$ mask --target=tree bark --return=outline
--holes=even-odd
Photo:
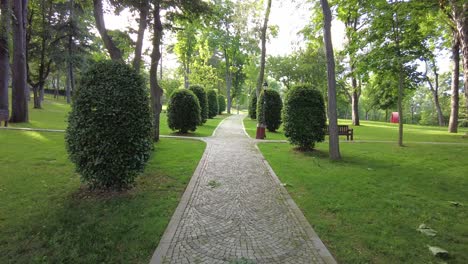
[[[458,35],[460,42],[461,51],[463,56],[462,56],[464,79],[465,102],[465,106],[468,112],[468,3],[465,1],[456,1],[452,0],[453,15],[456,25]]]
[[[10,15],[11,17],[10,8],[10,0],[0,0],[0,8],[1,12],[0,25],[0,110],[9,110],[9,95],[8,97],[9,90],[10,68],[9,42],[10,26]]]
[[[123,62],[123,60],[121,52],[119,49],[112,40],[112,39],[108,34],[105,24],[103,15],[103,11],[102,0],[93,0],[93,4],[94,6],[93,11],[96,24],[96,28],[97,28],[102,39],[105,47],[107,49],[112,60],[117,61]]]
[[[264,76],[266,57],[266,35],[268,27],[269,16],[271,11],[271,7],[272,1],[268,0],[264,20],[263,26],[261,30],[261,51],[260,66],[259,75],[257,81],[257,85],[256,90],[257,100],[260,100],[260,95],[264,81]],[[263,115],[257,118],[258,123],[258,127],[266,127],[265,118],[264,119],[265,111],[262,111]],[[257,102],[257,105],[259,105],[259,102]],[[263,106],[264,108],[264,103]]]
[[[28,97],[29,90],[27,86],[26,54],[26,26],[27,0],[13,0],[13,12],[14,16],[13,27],[13,54],[12,77],[12,111],[10,119],[10,122],[29,122],[28,109]]]
[[[353,89],[351,97],[352,111],[352,124],[356,126],[359,126],[360,124],[359,111],[359,102],[360,92],[357,90],[359,89],[358,87],[356,78],[353,75],[352,80],[352,85]],[[354,69],[352,69],[353,73],[354,75]]]
[[[229,114],[231,113],[232,101],[231,95],[232,81],[232,75],[230,71],[230,64],[229,55],[226,49],[224,49],[225,63],[225,68],[226,66],[225,73],[226,87],[227,107],[227,113]]]
[[[460,64],[460,44],[457,32],[454,29],[453,33],[452,46],[452,59],[453,67],[451,89],[452,94],[451,99],[451,112],[449,121],[448,132],[451,133],[458,133],[459,104],[459,86]]]
[[[427,82],[429,86],[429,88],[433,96],[434,102],[435,105],[438,118],[438,122],[439,126],[444,126],[444,120],[443,115],[440,104],[439,97],[439,77],[436,66],[434,61],[433,66],[433,70],[435,77],[435,87],[432,83],[430,79],[427,75],[427,62],[426,65],[426,72],[425,77]]]
[[[163,28],[162,26],[160,14],[160,0],[154,1],[153,20],[154,18],[153,32],[153,48],[151,56],[150,77],[150,82],[151,104],[153,112],[153,123],[154,129],[153,134],[153,138],[155,141],[159,141],[160,127],[160,114],[162,110],[162,101],[163,91],[161,87],[159,86],[157,77],[158,73],[157,71],[159,62],[161,55],[160,48]]]
[[[337,114],[336,91],[336,84],[335,65],[332,41],[331,34],[331,23],[332,17],[329,5],[327,0],[320,0],[324,18],[324,40],[326,52],[327,62],[327,70],[328,92],[328,106],[329,128],[329,155],[332,160],[337,160],[341,159],[339,144],[338,131]]]
[[[140,72],[141,67],[142,55],[142,49],[144,37],[144,35],[147,25],[147,18],[149,10],[149,5],[148,0],[141,0],[139,10],[140,14],[139,23],[135,52],[133,63],[133,68],[138,72]]]

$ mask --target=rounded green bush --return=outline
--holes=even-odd
[[[291,144],[299,146],[302,149],[313,149],[316,142],[322,142],[325,137],[326,119],[324,99],[320,92],[306,85],[298,85],[289,90],[286,96],[283,114],[284,130],[286,138],[287,137]]]
[[[201,117],[201,110],[198,98],[193,92],[187,89],[181,89],[173,92],[170,99],[167,109],[167,119],[169,128],[173,130],[177,130],[182,133],[186,133],[189,131],[195,131],[197,127],[200,123]]]
[[[200,106],[201,110],[201,121],[199,125],[205,124],[208,118],[208,102],[207,95],[204,88],[198,85],[193,85],[188,89],[190,90],[196,95],[199,101]]]
[[[150,103],[148,96],[149,92],[146,87],[144,79],[129,66],[111,61],[105,61],[92,64],[82,77],[75,94],[72,109],[69,115],[65,139],[68,153],[71,160],[76,166],[76,170],[91,188],[108,189],[122,189],[130,187],[134,182],[135,178],[144,168],[150,156],[153,145],[151,136],[152,130]]]
[[[251,95],[250,98],[249,106],[248,110],[248,114],[251,119],[256,119],[257,117],[257,98],[256,91],[254,90]]]
[[[209,109],[208,116],[210,119],[215,117],[218,113],[219,109],[218,104],[217,94],[216,94],[215,90],[211,90],[207,92],[208,102]]]
[[[280,126],[282,122],[281,117],[282,110],[283,104],[280,95],[276,90],[270,89],[264,89],[260,95],[260,98],[258,102],[257,111],[259,117],[263,115],[263,110],[265,110],[265,122],[267,129],[271,132],[275,132]]]
[[[218,95],[218,109],[219,107],[218,114],[221,115],[225,110],[226,112],[226,98],[222,95]]]

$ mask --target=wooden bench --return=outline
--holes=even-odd
[[[353,138],[353,129],[349,128],[349,126],[347,125],[338,125],[338,135],[344,135],[348,138],[346,139],[349,140],[351,139],[352,142]],[[329,135],[329,128],[327,125],[326,130],[326,134]]]
[[[6,127],[8,126],[9,114],[9,110],[0,109],[0,125],[1,127],[1,122],[4,121],[4,126]]]

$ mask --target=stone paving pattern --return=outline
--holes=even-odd
[[[305,230],[311,226],[304,226],[288,202],[280,186],[263,161],[263,157],[255,145],[255,141],[247,137],[243,129],[242,120],[244,116],[233,115],[222,122],[213,137],[206,138],[208,145],[204,157],[197,170],[192,186],[189,186],[186,192],[191,192],[179,217],[175,216],[171,222],[173,231],[167,231],[153,257],[152,263],[234,263],[242,261],[244,263],[331,263],[323,259],[318,249],[314,246],[314,240]]]

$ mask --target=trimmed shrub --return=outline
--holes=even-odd
[[[250,99],[249,105],[248,114],[251,119],[256,119],[257,117],[257,98],[256,91],[254,90],[250,97],[251,101]]]
[[[189,90],[191,90],[197,97],[198,98],[201,110],[201,121],[199,125],[205,124],[208,118],[208,102],[207,95],[203,87],[202,87],[198,85],[192,85],[194,86],[190,86]]]
[[[218,113],[219,109],[218,105],[218,101],[216,92],[213,90],[211,90],[207,92],[209,110],[208,112],[208,116],[210,119],[215,117]]]
[[[285,135],[291,144],[299,146],[302,149],[313,149],[316,142],[322,142],[325,138],[326,119],[324,99],[320,92],[306,85],[298,85],[289,90],[286,96],[283,114],[283,118]]]
[[[189,131],[195,131],[197,127],[200,123],[201,117],[201,110],[199,102],[197,96],[191,91],[187,89],[181,89],[173,92],[170,99],[167,109],[167,119],[169,128],[173,130],[177,130],[181,133],[186,133]]]
[[[226,98],[222,95],[218,95],[218,114],[221,115],[225,110],[226,112]]]
[[[270,89],[264,89],[260,95],[260,98],[258,102],[257,111],[259,118],[263,115],[263,110],[265,110],[265,122],[267,129],[271,132],[275,132],[280,126],[282,122],[281,119],[281,113],[283,105],[280,95],[276,90]]]
[[[150,156],[153,147],[152,138],[152,129],[150,104],[148,96],[149,92],[146,87],[144,79],[129,66],[111,61],[104,61],[92,64],[88,70],[83,75],[76,91],[71,111],[68,118],[68,125],[65,137],[67,150],[71,161],[76,165],[76,170],[81,176],[82,180],[92,188],[121,190],[130,187],[134,182],[135,178],[144,168]]]

